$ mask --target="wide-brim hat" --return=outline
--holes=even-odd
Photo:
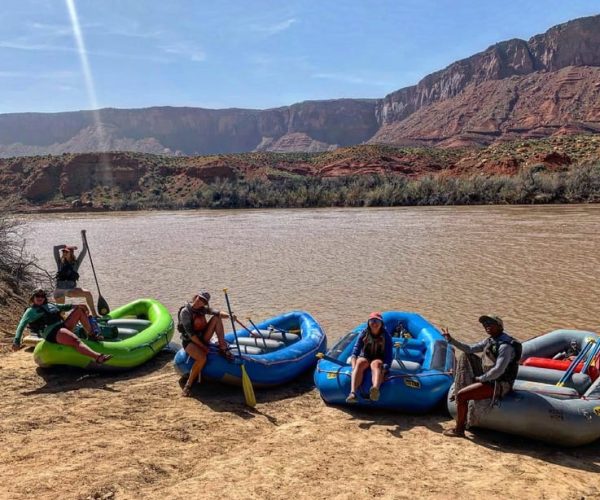
[[[35,288],[30,295],[29,300],[30,303],[33,303],[34,298],[36,295],[40,295],[43,294],[46,298],[47,300],[47,291],[42,288]]]

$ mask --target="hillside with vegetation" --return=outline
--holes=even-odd
[[[188,157],[170,157],[137,153],[97,153],[0,159],[0,194],[15,209],[23,211],[114,210],[201,208],[231,208],[416,205],[506,203],[567,203],[600,201],[600,135],[577,136],[560,136],[539,140],[523,140],[494,144],[484,148],[465,147],[457,148],[399,147],[377,145],[362,145],[319,153],[250,153]]]

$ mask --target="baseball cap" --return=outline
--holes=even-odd
[[[499,324],[503,329],[504,327],[503,320],[499,316],[492,314],[486,314],[488,315],[483,315],[479,317],[479,322],[483,324],[483,323],[488,322],[493,322]]]

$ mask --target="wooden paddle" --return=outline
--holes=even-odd
[[[107,302],[101,294],[91,254],[86,235],[86,230],[82,230],[81,232],[84,243],[87,249],[92,269],[95,282],[97,287],[98,293],[97,309],[99,315],[104,316],[110,312],[110,308]]]
[[[227,304],[228,312],[230,318],[237,347],[241,363],[242,385],[246,405],[252,408],[256,406],[256,399],[251,381],[246,371],[244,359],[242,357],[235,324],[234,316],[232,312],[226,287],[223,290]]]

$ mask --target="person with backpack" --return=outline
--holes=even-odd
[[[351,378],[351,390],[346,400],[347,403],[358,403],[357,389],[361,386],[366,369],[371,368],[372,386],[369,393],[369,400],[374,401],[379,401],[380,387],[383,381],[385,373],[390,367],[393,357],[393,342],[391,336],[385,327],[381,313],[373,311],[368,318],[367,327],[360,333],[352,351],[351,360],[352,371]]]
[[[217,335],[219,353],[225,357],[228,361],[232,361],[234,358],[224,337],[223,318],[230,318],[227,313],[209,307],[210,295],[207,291],[200,291],[193,297],[191,302],[181,307],[178,313],[178,330],[181,334],[182,344],[187,354],[195,360],[182,392],[183,396],[190,397],[193,384],[200,376],[201,371],[206,363],[211,339],[213,335]],[[210,320],[205,319],[207,315],[211,316]]]
[[[518,373],[519,362],[522,352],[522,344],[505,332],[503,320],[499,316],[490,314],[481,316],[479,320],[489,337],[475,344],[470,345],[458,341],[450,335],[448,328],[442,328],[442,333],[448,342],[463,353],[457,363],[454,388],[457,410],[456,427],[444,431],[444,435],[452,437],[465,437],[469,401],[491,399],[493,404],[512,390],[513,385]],[[481,358],[474,353],[483,353]]]
[[[89,338],[93,340],[101,340],[99,333],[93,329],[88,317],[88,311],[86,305],[62,304],[49,303],[45,290],[38,288],[30,296],[30,305],[24,313],[17,327],[13,343],[13,350],[15,351],[21,348],[21,341],[24,329],[28,327],[37,333],[47,342],[67,345],[75,348],[78,352],[95,360],[97,364],[102,364],[111,359],[113,355],[97,353],[81,341],[73,331],[77,324],[81,323]],[[62,311],[72,311],[64,321],[61,315]]]
[[[87,247],[84,241],[82,250],[77,258],[75,255],[76,246],[68,246],[64,244],[54,246],[53,253],[58,270],[56,274],[56,283],[53,298],[57,304],[64,304],[66,297],[80,297],[85,298],[88,307],[91,312],[92,316],[97,317],[97,313],[94,304],[92,293],[90,291],[77,286],[77,282],[79,278],[78,270],[87,253]],[[82,241],[85,234],[85,230],[81,230]]]

